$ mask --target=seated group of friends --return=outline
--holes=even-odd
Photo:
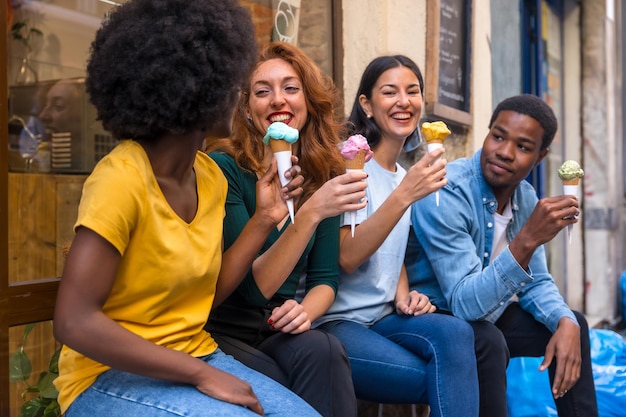
[[[131,0],[113,11],[96,35],[87,66],[86,86],[103,124],[121,143],[97,165],[85,183],[73,240],[60,284],[54,320],[55,336],[64,345],[60,359],[59,401],[66,416],[357,416],[357,399],[382,403],[428,403],[432,417],[506,417],[506,369],[510,356],[545,356],[540,369],[548,371],[559,416],[597,416],[586,318],[567,307],[547,268],[544,244],[577,220],[579,200],[569,195],[539,199],[524,178],[546,155],[558,127],[553,111],[534,95],[516,95],[497,104],[482,148],[470,158],[446,163],[441,150],[426,154],[406,171],[398,162],[406,141],[418,133],[425,84],[419,67],[403,55],[379,56],[363,72],[348,121],[341,119],[339,92],[313,61],[295,46],[276,41],[257,53],[254,28],[247,12],[234,0]],[[279,121],[299,131],[285,187],[280,184],[276,160],[263,138],[270,124]],[[346,171],[338,145],[353,133],[365,136],[374,154],[362,171]],[[286,199],[294,199],[296,209],[293,223],[288,214]],[[356,212],[356,228],[351,235],[350,212]]]

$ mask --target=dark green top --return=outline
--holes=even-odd
[[[251,268],[233,295],[211,313],[210,317],[213,322],[227,320],[219,329],[209,323],[208,330],[215,332],[224,332],[227,327],[240,325],[244,323],[233,323],[233,309],[259,309],[268,310],[288,299],[295,297],[301,275],[306,274],[306,292],[318,285],[327,285],[336,291],[338,286],[339,222],[339,215],[324,220],[320,223],[295,267],[283,284],[271,299],[265,298],[256,284]],[[255,173],[241,169],[230,155],[219,152],[214,152],[209,155],[219,165],[228,181],[228,192],[226,202],[226,216],[224,222],[224,238],[225,250],[232,245],[256,210],[256,189],[257,177]],[[260,256],[272,245],[291,224],[288,220],[280,231],[276,227],[271,233],[259,253]],[[246,320],[255,320],[246,315]],[[265,319],[259,316],[260,321]]]

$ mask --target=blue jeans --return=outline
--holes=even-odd
[[[344,344],[351,364],[353,381],[357,397],[367,401],[403,404],[427,403],[431,407],[431,417],[477,417],[479,407],[479,394],[472,327],[464,321],[448,315],[434,313],[414,317],[391,314],[380,320],[369,328],[359,323],[341,320],[324,323],[319,327],[334,335]]]
[[[357,417],[357,403],[352,382],[349,360],[343,346],[337,338],[320,330],[312,329],[299,334],[286,334],[278,332],[266,339],[255,348],[239,340],[214,333],[210,333],[223,351],[231,355],[247,366],[272,378],[288,388],[310,404],[324,417]]]
[[[66,417],[127,417],[131,416],[154,417],[184,416],[189,417],[221,416],[226,417],[259,417],[256,413],[242,406],[225,402],[201,393],[194,386],[145,377],[112,369],[100,375],[96,381],[73,402],[66,413]],[[305,402],[283,386],[269,378],[245,366],[219,350],[203,358],[208,364],[238,377],[250,383],[264,409],[266,416],[285,417],[321,417],[318,413]]]

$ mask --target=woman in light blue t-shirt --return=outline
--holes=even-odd
[[[344,215],[341,232],[340,255],[341,276],[335,303],[316,324],[340,339],[346,349],[351,363],[354,387],[358,398],[379,403],[428,403],[433,416],[458,416],[469,417],[478,415],[478,390],[472,328],[464,321],[445,314],[433,314],[436,308],[427,297],[409,289],[403,262],[410,228],[410,206],[414,202],[446,185],[445,160],[441,159],[442,150],[427,154],[406,172],[397,162],[407,139],[416,134],[423,101],[423,78],[417,65],[406,56],[380,56],[370,63],[363,74],[349,120],[352,132],[366,137],[375,155],[363,167],[368,174],[367,207],[357,212],[355,236],[351,238],[350,215]]]

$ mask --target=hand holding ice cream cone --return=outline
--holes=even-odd
[[[373,155],[366,138],[361,135],[353,135],[341,144],[341,153],[344,159],[346,170],[348,172],[355,170],[363,170],[365,162],[369,161]],[[356,222],[356,211],[350,212],[351,220],[351,234],[354,238],[354,234]]]
[[[427,143],[428,148],[428,152],[430,153],[437,149],[443,148],[443,143],[445,139],[451,132],[443,121],[438,121],[434,122],[424,122],[421,127],[421,131]],[[436,205],[439,206],[439,191],[435,192]]]
[[[563,183],[563,193],[566,195],[571,195],[578,196],[578,190],[580,178],[584,177],[584,172],[578,163],[572,160],[566,160],[558,170],[558,174]],[[571,244],[571,234],[573,225],[568,225],[567,232],[569,244]]]
[[[265,144],[269,144],[277,161],[279,178],[282,186],[285,186],[289,181],[285,176],[285,172],[292,167],[291,155],[292,157],[291,144],[297,141],[299,137],[298,130],[290,127],[284,123],[280,122],[274,122],[269,127],[266,134],[263,139]],[[292,198],[286,201],[291,221],[294,224],[294,203]]]

